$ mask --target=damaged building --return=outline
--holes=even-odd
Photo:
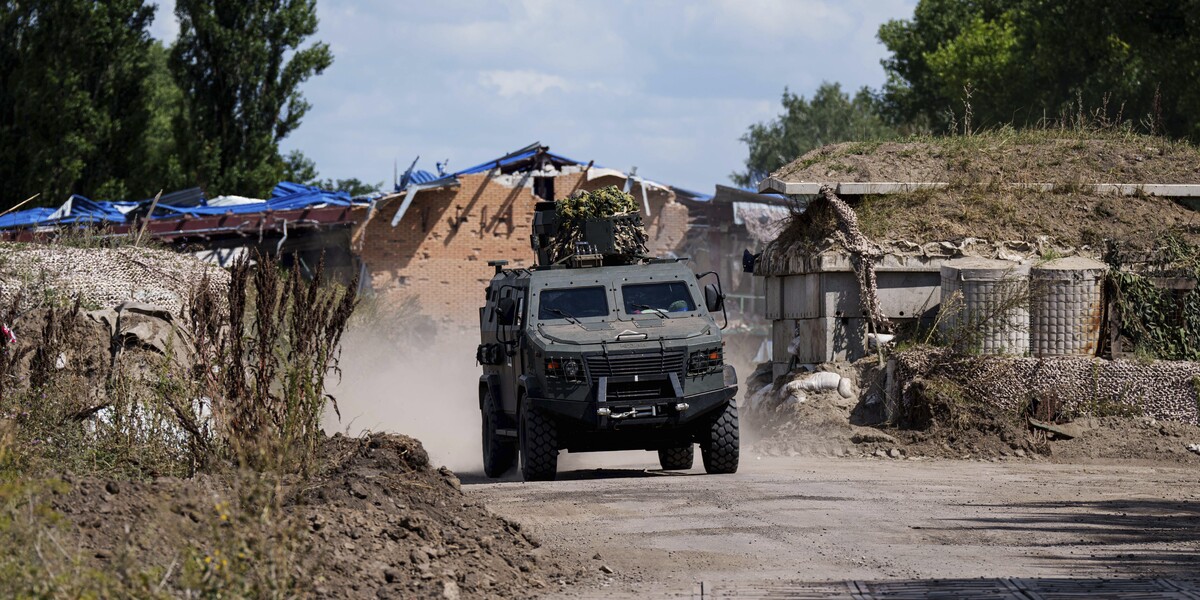
[[[372,290],[381,301],[398,303],[411,296],[419,297],[422,311],[447,325],[474,326],[483,288],[493,273],[485,262],[503,258],[516,268],[535,264],[530,242],[530,228],[536,201],[564,199],[574,193],[613,186],[629,191],[640,204],[649,237],[647,245],[652,255],[673,256],[682,248],[688,226],[689,210],[678,200],[683,196],[694,199],[698,195],[590,162],[577,161],[551,152],[547,146],[534,144],[488,162],[441,176],[421,171],[407,172],[398,191],[359,210],[364,214],[354,234],[353,251],[361,257]]]
[[[483,287],[491,275],[487,260],[504,259],[517,268],[535,263],[529,237],[535,203],[541,200],[560,200],[578,192],[614,186],[631,194],[638,204],[649,235],[648,251],[655,256],[689,256],[694,271],[718,273],[730,294],[730,315],[732,324],[755,339],[745,342],[752,353],[767,331],[759,309],[764,302],[764,287],[741,271],[743,251],[758,252],[790,210],[786,198],[719,186],[711,196],[637,176],[636,169],[620,170],[560,155],[538,142],[486,162],[453,172],[430,173],[413,167],[398,177],[392,192],[361,198],[290,183],[280,183],[266,200],[232,197],[206,198],[197,188],[137,202],[95,202],[77,195],[57,209],[39,208],[1,216],[0,227],[6,240],[26,241],[49,238],[67,228],[91,228],[102,235],[145,236],[225,266],[240,256],[256,253],[271,255],[310,274],[320,262],[342,282],[358,273],[364,293],[372,294],[383,308],[405,306],[416,298],[423,313],[447,328],[474,327]]]
[[[261,255],[278,257],[285,267],[296,266],[309,276],[323,263],[326,275],[347,283],[361,269],[361,263],[350,253],[350,237],[354,226],[369,202],[364,199],[354,199],[344,192],[335,192],[287,182],[276,185],[268,199],[258,199],[229,196],[207,198],[198,187],[140,201],[116,202],[95,201],[75,194],[58,208],[36,208],[0,216],[0,239],[21,242],[49,240],[71,231],[98,236],[124,236],[155,241],[223,266],[228,266],[239,257]]]

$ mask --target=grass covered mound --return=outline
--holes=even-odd
[[[865,181],[950,183],[949,188],[920,190],[908,193],[845,198],[856,211],[862,232],[876,241],[939,242],[979,238],[991,241],[1035,241],[1044,235],[1065,246],[1099,248],[1105,240],[1115,240],[1131,248],[1150,250],[1166,236],[1192,243],[1200,242],[1200,213],[1174,200],[1149,196],[1121,196],[1095,193],[1083,186],[1096,183],[1200,183],[1200,151],[1186,143],[1145,136],[1051,130],[1017,131],[1007,129],[978,135],[915,139],[905,142],[844,143],[816,149],[772,175],[788,181],[844,182]],[[837,226],[827,205],[818,198],[804,213],[793,216],[778,240],[781,246],[821,247]],[[1056,186],[1053,192],[1007,187],[1008,183],[1048,183]]]
[[[812,151],[773,173],[772,177],[788,181],[829,182],[946,182],[952,184],[1028,183],[1053,183],[1063,185],[1105,183],[1144,183],[1175,184],[1200,182],[1200,150],[1186,142],[1122,132],[1066,129],[1018,129],[1004,128],[979,134],[936,137],[923,136],[901,141],[850,142],[825,146]]]

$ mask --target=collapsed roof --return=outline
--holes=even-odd
[[[346,207],[367,202],[354,200],[345,192],[335,192],[289,182],[281,182],[275,186],[270,197],[264,200],[235,197],[220,197],[208,201],[197,188],[164,195],[157,200],[129,201],[94,201],[80,195],[73,195],[57,209],[37,208],[14,212],[0,217],[0,229],[78,225],[116,226],[127,225],[135,219],[145,218],[153,209],[149,222],[184,217],[204,217],[251,214],[331,207]]]

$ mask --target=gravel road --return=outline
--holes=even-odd
[[[550,552],[577,559],[600,574],[594,584],[561,588],[562,597],[755,597],[904,597],[906,593],[918,598],[936,589],[954,595],[1025,598],[1078,592],[1119,598],[1146,591],[1150,597],[1200,598],[1200,527],[1200,473],[1195,468],[1147,464],[1059,464],[1023,459],[996,462],[743,456],[741,472],[730,476],[706,476],[698,469],[685,473],[650,470],[652,454],[623,453],[603,468],[586,468],[590,457],[569,459],[582,467],[560,473],[560,481],[542,483],[498,482],[462,473],[465,492],[539,536]]]

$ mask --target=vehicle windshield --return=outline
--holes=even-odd
[[[667,313],[694,311],[696,307],[686,284],[682,281],[635,284],[629,284],[622,286],[622,293],[625,312],[632,315],[643,314],[657,314],[665,317]]]
[[[606,316],[610,312],[604,287],[600,286],[553,289],[546,289],[540,292],[539,315],[540,320],[567,319]]]

